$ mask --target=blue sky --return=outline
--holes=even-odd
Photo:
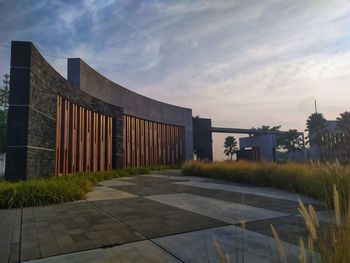
[[[173,1],[169,0],[125,1],[94,0],[80,1],[0,0],[0,44],[10,45],[11,40],[23,40],[32,41],[42,53],[65,57],[80,57],[102,74],[122,85],[139,93],[170,103],[192,108],[193,114],[213,118],[213,125],[220,126],[248,128],[264,125],[282,125],[282,129],[296,128],[304,131],[306,118],[313,110],[313,100],[317,98],[319,110],[329,119],[335,119],[339,113],[350,109],[350,1],[340,0],[203,0]],[[9,72],[9,49],[0,47],[0,73]],[[62,75],[66,77],[66,59],[45,57]],[[214,156],[220,160],[224,135],[214,135]]]

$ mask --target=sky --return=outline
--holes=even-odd
[[[306,119],[314,110],[314,100],[317,100],[318,111],[323,113],[327,119],[335,119],[340,113],[350,109],[350,0],[174,0],[129,0],[44,1],[38,0],[0,0],[0,74],[9,73],[10,49],[3,46],[10,46],[11,40],[31,41],[60,74],[66,77],[67,57],[80,57],[100,73],[117,83],[139,93],[165,102],[194,109],[192,114],[212,119],[213,126],[243,128],[280,125],[282,130],[297,129],[304,132]],[[223,159],[223,142],[227,134],[213,134],[214,159]]]

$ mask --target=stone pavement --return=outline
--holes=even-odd
[[[279,234],[287,253],[293,262],[297,258],[299,237],[306,236],[306,230],[302,219],[298,214],[298,197],[294,194],[276,189],[255,187],[218,180],[203,178],[182,176],[179,171],[165,171],[148,175],[120,178],[102,182],[87,196],[87,200],[51,206],[5,210],[0,210],[0,262],[16,262],[20,261],[43,262],[220,262],[216,252],[214,239],[218,241],[222,250],[234,262],[262,262],[266,259],[271,261],[277,257],[273,236],[269,224],[274,225]],[[307,204],[311,203],[322,217],[321,226],[326,225],[331,216],[323,211],[319,201],[299,196]],[[245,228],[241,227],[241,220],[245,220]]]

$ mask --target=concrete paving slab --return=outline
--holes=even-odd
[[[320,205],[323,203],[318,200],[301,195],[294,194],[281,190],[273,188],[265,187],[256,187],[246,186],[231,184],[222,184],[207,182],[195,182],[174,182],[174,184],[186,185],[189,186],[209,189],[213,189],[233,192],[237,192],[247,194],[251,194],[255,195],[268,197],[285,200],[296,201],[301,200],[305,203],[316,204]]]
[[[129,198],[127,199],[95,201],[92,203],[115,218],[126,224],[139,233],[148,238],[153,238],[196,230],[226,225],[227,223],[216,219],[188,211],[182,209],[143,198]]]
[[[92,191],[87,194],[87,200],[91,201],[98,200],[118,199],[131,198],[136,197],[135,195],[122,191],[108,187],[102,186],[97,186],[92,188]]]
[[[1,257],[0,258],[0,262],[19,262],[19,247],[20,239],[21,209],[10,209],[6,210],[0,209],[0,253]]]
[[[184,262],[194,263],[211,262],[220,262],[218,254],[215,246],[214,239],[218,240],[222,252],[230,258],[230,262],[246,263],[265,262],[280,262],[276,253],[275,243],[273,238],[260,234],[235,226],[230,225],[211,229],[197,231],[154,239],[152,240],[166,250],[175,255]],[[288,262],[298,262],[298,246],[283,242],[285,252],[288,256]]]
[[[99,185],[108,187],[113,186],[120,186],[131,185],[135,185],[135,183],[132,183],[120,180],[119,178],[115,178],[117,179],[113,179],[100,182]]]
[[[161,174],[176,175],[183,175],[183,173],[181,169],[164,169],[166,170],[155,171],[151,171],[150,175],[151,174]]]
[[[252,231],[268,236],[273,237],[273,234],[270,226],[273,225],[279,235],[280,239],[287,242],[292,244],[299,245],[300,240],[301,236],[305,240],[303,241],[307,240],[308,235],[308,231],[305,225],[304,219],[300,216],[294,215],[292,216],[282,217],[263,220],[259,221],[249,222],[246,223],[245,228]],[[320,221],[319,231],[322,232],[329,228],[329,224],[324,222]],[[316,251],[320,251],[320,244],[317,240],[314,246]]]
[[[121,180],[135,180],[135,178],[131,177],[122,177],[117,179]]]
[[[171,179],[175,181],[186,181],[201,182],[212,181],[212,180],[207,178],[201,177],[190,176],[176,175],[169,174],[163,173],[165,174],[158,173],[156,174],[152,174],[142,175],[142,176],[155,178],[166,179]]]
[[[114,187],[113,188],[133,194],[141,197],[155,195],[181,193],[189,193],[213,198],[235,203],[240,203],[256,207],[265,208],[267,203],[269,205],[268,209],[289,214],[298,214],[298,202],[294,201],[278,199],[259,195],[249,194],[239,192],[225,191],[217,189],[212,189],[188,186],[181,184],[173,184],[174,180],[165,177],[134,176],[135,185],[129,185]],[[314,205],[315,210],[324,210],[323,206]],[[223,184],[223,181],[213,180],[212,182]],[[232,184],[227,181],[228,186]]]
[[[41,259],[37,260],[28,261],[26,262],[36,263],[45,262],[49,263],[82,262],[90,262],[94,263],[105,262],[119,262],[123,263],[138,262],[152,263],[159,262],[164,263],[173,263],[180,262],[174,257],[169,254],[150,241],[141,241],[103,249],[97,249],[62,255],[58,256]]]
[[[22,261],[36,259],[56,255],[85,250],[137,241],[144,239],[134,233],[111,217],[101,211],[90,203],[86,201],[84,202],[74,202],[51,206],[23,208],[21,242],[21,252],[20,256]]]
[[[250,206],[237,203],[233,203],[221,200],[185,193],[181,193],[177,194],[159,195],[153,196],[149,196],[145,198],[169,205],[177,207],[182,209],[200,214],[227,222],[233,224],[239,223],[242,220],[249,221],[253,221],[265,219],[286,216],[289,214],[269,210]]]
[[[331,224],[335,224],[336,223],[335,214],[334,210],[325,210],[321,211],[316,211],[316,215],[317,215],[319,221]]]

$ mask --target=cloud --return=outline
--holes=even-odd
[[[99,1],[95,0],[77,1],[14,1],[0,1],[2,23],[0,27],[0,43],[9,43],[11,39],[32,40],[42,53],[68,57],[80,57],[102,74],[118,83],[143,94],[167,102],[193,108],[193,114],[212,118],[215,125],[248,128],[254,126],[281,124],[284,129],[294,128],[304,130],[306,117],[313,111],[313,100],[317,99],[319,108],[328,118],[333,119],[342,111],[349,110],[350,56],[349,14],[350,4],[347,0],[314,0],[310,1],[292,0],[272,0],[260,1],[226,0],[163,1],[159,0],[141,1]],[[8,72],[9,49],[0,48],[0,72]],[[62,75],[66,76],[66,60],[46,57]],[[215,157],[222,158],[221,142],[215,142]]]

